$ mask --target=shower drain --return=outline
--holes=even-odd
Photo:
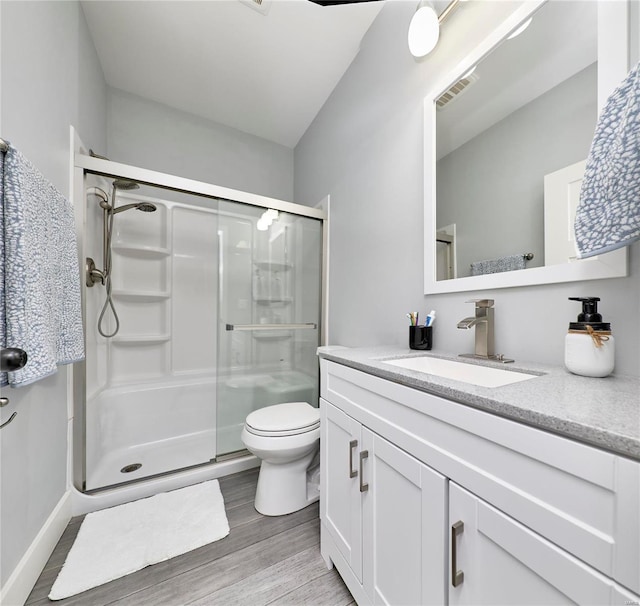
[[[143,464],[138,463],[127,465],[121,469],[121,473],[130,473],[135,471],[141,468]]]

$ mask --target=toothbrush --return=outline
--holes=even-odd
[[[418,316],[418,312],[411,312],[406,314],[406,317],[411,320],[410,321],[411,326],[417,326]]]

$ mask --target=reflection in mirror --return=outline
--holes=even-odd
[[[518,35],[507,38],[462,77],[458,74],[455,81],[436,101],[436,279],[442,280],[571,262],[575,254],[571,236],[584,166],[597,121],[597,3],[589,1],[549,2],[536,11],[530,24]]]

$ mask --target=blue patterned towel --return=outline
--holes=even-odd
[[[526,260],[524,254],[518,254],[503,257],[491,260],[479,261],[471,263],[471,276],[505,272],[508,271],[526,269]]]
[[[640,63],[631,72],[609,98],[600,116],[588,158],[575,220],[576,245],[578,258],[586,258],[611,251],[630,244],[640,238]]]
[[[4,281],[0,334],[2,347],[16,347],[27,351],[28,361],[25,367],[17,371],[0,374],[0,385],[18,386],[31,383],[56,372],[57,365],[78,361],[84,358],[84,341],[80,297],[80,279],[74,217],[72,205],[33,166],[20,152],[11,146],[3,157],[2,190],[3,245],[0,249],[0,265]]]

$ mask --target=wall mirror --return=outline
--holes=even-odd
[[[626,75],[628,67],[628,31],[627,2],[562,1],[527,2],[483,41],[454,71],[441,80],[425,100],[425,294],[442,293],[627,276],[627,255],[626,248],[585,260],[576,260],[573,239],[573,218],[579,197],[580,185],[599,110],[613,90]]]

